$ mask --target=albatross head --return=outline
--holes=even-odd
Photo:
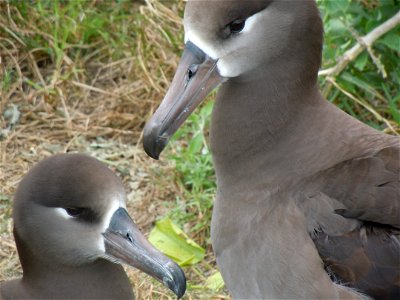
[[[122,183],[118,177],[102,163],[95,159],[85,155],[77,154],[64,154],[53,156],[42,161],[29,172],[20,183],[15,196],[13,214],[15,227],[14,231],[18,246],[21,261],[23,266],[29,264],[32,258],[38,266],[66,267],[74,268],[90,264],[99,259],[105,259],[115,262],[120,262],[128,264],[145,272],[162,282],[180,298],[184,294],[186,286],[186,280],[183,272],[178,265],[162,254],[151,245],[141,233],[126,211],[125,206],[126,195]]]
[[[286,74],[298,73],[298,81],[302,83],[315,82],[321,58],[322,36],[322,28],[316,4],[312,1],[252,0],[217,1],[213,0],[199,1],[194,0],[187,3],[184,16],[185,42],[185,49],[171,85],[159,108],[146,125],[144,131],[144,148],[148,155],[157,159],[171,137],[195,108],[214,88],[225,81],[247,81],[262,78],[266,80],[283,80],[294,77]]]

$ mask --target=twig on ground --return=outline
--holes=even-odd
[[[400,11],[398,13],[364,36],[359,38],[358,43],[350,49],[344,53],[344,54],[339,60],[337,64],[333,67],[320,71],[317,75],[322,76],[333,77],[341,73],[345,67],[359,55],[365,49],[372,46],[375,41],[384,34],[388,32],[400,23]]]
[[[332,84],[340,91],[348,97],[366,109],[379,121],[385,123],[390,130],[396,135],[400,135],[399,134],[386,118],[383,117],[367,103],[366,102],[359,99],[347,91],[342,88],[332,77],[328,77],[327,80],[328,81]]]

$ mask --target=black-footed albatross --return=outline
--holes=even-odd
[[[0,299],[19,299],[23,298],[48,299],[62,298],[67,299],[133,299],[135,295],[123,267],[115,262],[125,263],[141,270],[162,282],[180,298],[184,294],[186,287],[186,280],[183,272],[178,265],[155,249],[140,232],[125,209],[126,195],[121,181],[107,166],[95,159],[83,154],[61,154],[45,159],[39,163],[23,178],[16,191],[13,210],[14,226],[14,234],[23,271],[23,278],[0,283]]]
[[[169,90],[159,108],[144,129],[144,148],[149,155],[157,159],[171,136],[200,102],[212,89],[221,83],[213,111],[210,136],[211,150],[217,177],[217,192],[211,227],[211,237],[218,264],[228,288],[234,298],[364,299],[370,297],[381,299],[400,299],[400,245],[398,237],[400,226],[400,139],[371,128],[348,115],[324,99],[318,90],[317,75],[320,64],[323,39],[323,27],[315,1],[237,1],[188,1],[184,15],[185,42],[186,46]]]

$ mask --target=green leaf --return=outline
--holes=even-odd
[[[192,240],[176,225],[168,218],[164,218],[164,219],[157,221],[155,226],[149,236],[149,241],[157,248],[166,255],[182,266],[192,265],[204,260],[205,250]]]
[[[198,133],[194,135],[192,139],[189,143],[189,152],[193,154],[199,153],[203,146],[203,134],[202,132],[198,132]]]
[[[347,0],[337,0],[333,1],[325,1],[325,3],[326,11],[331,15],[333,15],[343,13],[347,10],[350,2]]]
[[[214,292],[218,292],[220,290],[224,287],[224,282],[222,276],[220,272],[217,272],[207,278],[205,284],[207,288],[214,291]]]
[[[354,64],[355,68],[356,68],[361,71],[363,71],[368,61],[369,54],[368,56],[368,54],[365,50],[363,53],[359,55],[359,56],[356,60]]]
[[[343,22],[341,20],[337,19],[333,19],[329,21],[326,26],[330,34],[339,35],[345,35],[347,29]]]
[[[400,40],[399,33],[394,31],[385,35],[382,40],[378,41],[381,43],[385,45],[391,49],[395,51],[400,51]]]
[[[213,101],[209,101],[205,103],[201,109],[201,113],[200,114],[208,119],[211,115],[213,107],[214,102]],[[213,94],[213,97],[215,97],[215,91]]]
[[[354,76],[348,72],[344,72],[341,76],[342,79],[345,80],[350,83],[355,85],[364,90],[372,94],[376,95],[378,94],[376,90],[367,83],[365,82],[361,79]]]

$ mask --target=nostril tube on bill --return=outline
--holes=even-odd
[[[199,67],[199,65],[197,64],[193,64],[191,65],[190,65],[187,71],[187,80],[190,80],[196,73]]]

